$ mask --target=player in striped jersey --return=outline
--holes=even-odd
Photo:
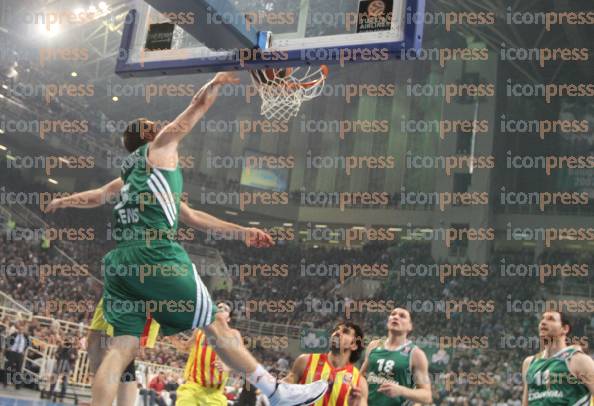
[[[563,313],[556,311],[550,311],[544,313],[539,324],[539,332],[542,351],[536,355],[527,357],[523,362],[522,371],[524,386],[522,406],[551,406],[555,405],[582,406],[587,406],[591,404],[594,391],[594,360],[589,356],[583,353],[580,346],[567,346],[567,337],[571,331],[571,326],[569,321]]]
[[[178,388],[176,406],[192,406],[196,405],[213,406],[227,406],[227,401],[224,391],[230,370],[218,357],[213,346],[209,344],[204,331],[196,329],[189,341],[183,342],[173,336],[172,340],[178,349],[184,351],[190,351],[184,372],[185,383]],[[231,319],[231,310],[227,304],[221,302],[217,304],[218,315],[229,323]],[[241,343],[241,336],[238,330],[231,329],[236,341]]]
[[[369,381],[369,397],[368,401],[370,406],[393,406],[406,405],[414,403],[431,404],[432,400],[431,388],[428,369],[428,361],[424,352],[407,338],[413,327],[412,320],[408,310],[401,308],[396,308],[391,311],[387,321],[388,337],[384,340],[374,340],[369,344],[364,362],[361,369]]]
[[[354,365],[359,359],[363,350],[363,332],[359,326],[350,322],[344,322],[338,324],[334,329],[330,339],[330,352],[322,354],[317,353],[300,355],[295,361],[293,366],[285,381],[295,383],[307,383],[319,380],[327,380],[329,385],[326,394],[313,405],[318,406],[366,406],[368,389],[366,380]]]

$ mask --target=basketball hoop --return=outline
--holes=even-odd
[[[303,102],[317,97],[322,93],[323,87],[329,71],[326,64],[316,68],[311,66],[291,68],[269,68],[250,71],[252,80],[262,100],[261,114],[269,120],[287,121],[292,117],[296,116]]]

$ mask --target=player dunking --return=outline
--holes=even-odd
[[[432,400],[431,388],[428,369],[428,361],[425,353],[408,339],[408,335],[413,328],[410,312],[402,308],[394,308],[390,314],[387,321],[388,338],[384,340],[374,340],[368,346],[365,359],[361,369],[367,378],[369,386],[369,393],[368,402],[370,406],[395,406],[410,403],[417,403],[430,404]]]
[[[94,406],[110,406],[117,391],[119,377],[135,356],[145,324],[147,311],[159,322],[165,335],[171,335],[188,329],[203,328],[210,342],[232,342],[235,338],[223,317],[218,317],[209,295],[186,252],[172,237],[176,235],[183,184],[183,179],[178,163],[178,148],[180,143],[216,100],[219,87],[225,84],[239,83],[232,73],[219,73],[194,96],[188,108],[153,138],[140,131],[124,133],[124,142],[127,149],[134,152],[122,164],[122,176],[100,188],[103,201],[119,194],[120,201],[114,208],[116,223],[114,230],[118,246],[103,258],[105,274],[104,307],[105,318],[114,328],[114,337],[97,372],[92,390]],[[248,380],[269,397],[272,405],[300,405],[314,402],[326,392],[327,384],[322,381],[307,385],[292,385],[277,382],[253,357],[241,344],[218,346],[218,355],[231,368],[246,375]],[[152,271],[150,277],[139,278],[139,267]]]
[[[589,406],[594,392],[594,361],[577,346],[567,346],[567,337],[571,331],[571,326],[564,313],[553,311],[543,313],[539,326],[541,352],[525,359],[522,366],[522,374],[524,385],[522,406],[539,406],[558,405]]]
[[[330,352],[322,354],[303,354],[298,357],[285,381],[296,383],[308,383],[321,379],[329,382],[328,390],[323,398],[316,402],[315,406],[366,406],[368,389],[367,382],[360,372],[353,364],[358,361],[363,351],[363,333],[360,327],[353,323],[346,322],[337,324],[330,338]]]

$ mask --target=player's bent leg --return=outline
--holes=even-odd
[[[155,312],[154,317],[161,325],[165,335],[171,335],[189,328],[203,328],[209,341],[213,343],[217,354],[228,367],[246,375],[247,379],[271,399],[271,406],[289,406],[313,403],[325,394],[328,384],[324,381],[320,381],[307,385],[292,385],[284,383],[280,383],[258,363],[248,350],[244,347],[242,338],[229,327],[224,319],[216,316],[216,308],[213,304],[209,294],[196,269],[189,261],[181,264],[191,270],[182,277],[170,278],[160,278],[151,290],[157,299],[166,298],[171,299],[171,292],[175,292],[178,303],[190,303],[194,306],[184,306],[185,311]]]
[[[147,277],[142,281],[138,278],[129,278],[117,284],[117,279],[105,278],[105,310],[106,320],[116,328],[126,332],[143,331],[144,325],[138,327],[139,319],[143,314],[139,312],[132,314],[128,311],[123,311],[113,299],[124,300],[131,298],[142,301],[146,304],[159,305],[152,309],[147,309],[160,324],[164,335],[172,335],[187,329],[204,328],[209,339],[216,343],[231,343],[238,338],[226,324],[214,316],[216,309],[195,267],[191,262],[187,254],[179,244],[168,243],[151,249],[141,248],[112,252],[103,260],[107,263],[115,261],[119,264],[160,264],[155,274]],[[240,345],[217,345],[216,352],[229,367],[247,375],[247,379],[271,399],[271,406],[289,406],[313,403],[324,395],[328,385],[324,380],[305,385],[280,384],[261,366],[241,343]],[[175,277],[164,273],[163,269],[174,269],[178,271]],[[108,406],[108,403],[93,403],[93,406]],[[99,375],[103,370],[105,360],[99,371]],[[116,371],[123,372],[123,366]],[[102,399],[109,400],[114,398],[103,397]],[[168,306],[161,306],[164,302]]]
[[[140,338],[132,336],[117,336],[112,339],[95,377],[92,389],[92,406],[111,406],[116,396],[120,382],[121,375],[129,364],[135,358]]]
[[[305,385],[281,383],[263,368],[243,345],[243,340],[235,334],[221,318],[215,317],[215,321],[204,329],[208,339],[216,349],[217,354],[227,366],[246,375],[247,380],[263,392],[270,400],[271,406],[284,406],[305,405],[314,403],[326,393],[328,386],[326,381],[318,381]]]
[[[223,362],[232,369],[247,374],[254,372],[258,366],[258,362],[255,359],[237,338],[235,334],[224,321],[215,316],[215,321],[204,329],[209,341],[216,349],[217,355],[219,355]]]

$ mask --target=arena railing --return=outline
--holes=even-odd
[[[34,346],[30,346],[25,353],[25,360],[21,372],[26,372],[34,381],[39,383],[40,388],[47,388],[55,362],[55,358],[58,346],[50,344],[45,341],[34,338]],[[89,360],[87,351],[79,350],[68,381],[70,386],[75,386],[81,388],[90,388],[90,375]],[[137,371],[145,376],[143,382],[147,383],[151,377],[161,372],[173,373],[182,377],[183,369],[179,368],[142,361],[136,360]],[[36,368],[31,368],[31,366],[36,366]]]
[[[25,362],[23,362],[21,372],[27,372],[33,381],[39,383],[39,386],[43,388],[47,386],[53,367],[55,357],[58,346],[49,343],[43,339],[38,337],[32,337],[33,345],[28,347],[25,353]],[[34,319],[38,321],[41,327],[54,327],[58,321],[61,334],[71,334],[72,335],[76,329],[79,335],[86,334],[87,330],[87,326],[71,322],[40,316],[33,316],[31,313],[18,311],[8,307],[4,307],[0,306],[0,317],[13,322],[25,320],[30,322]],[[82,350],[78,351],[72,372],[69,378],[69,384],[84,388],[90,387],[89,372],[89,363],[87,351]],[[145,367],[139,369],[149,376],[154,375],[161,371],[168,372],[172,372],[181,375],[183,370],[179,368],[142,361],[137,360],[136,365]]]
[[[10,296],[0,290],[0,308],[2,312],[6,312],[10,309],[16,312],[20,313],[31,314],[31,312],[26,307],[19,303]]]
[[[27,309],[16,302],[13,303],[21,307],[21,309],[16,309],[9,306],[4,306],[0,305],[0,318],[5,319],[10,322],[27,321],[37,321],[39,327],[47,327],[51,329],[57,328],[60,334],[72,336],[73,335],[86,336],[88,332],[88,325],[79,322],[79,323],[43,316],[33,314]],[[4,292],[0,291],[0,300],[3,298],[14,301],[11,297]],[[158,345],[172,348],[176,348],[169,343],[160,341]],[[182,336],[187,340],[188,336]]]
[[[234,327],[241,331],[245,334],[277,336],[284,336],[296,339],[300,337],[301,328],[297,326],[280,324],[275,323],[244,319],[240,319],[233,322]]]

